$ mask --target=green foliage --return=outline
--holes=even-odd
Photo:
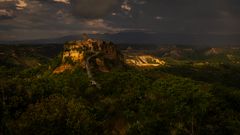
[[[28,108],[21,116],[17,121],[10,122],[9,127],[13,129],[13,134],[34,134],[38,135],[53,134],[88,134],[92,133],[91,128],[95,127],[94,118],[89,112],[89,108],[84,105],[82,101],[78,101],[73,99],[67,99],[62,96],[58,95],[53,95],[41,101],[29,106]]]
[[[71,57],[65,57],[64,62],[71,65],[74,65],[75,62],[73,61]]]
[[[154,101],[160,99],[159,102],[161,106],[161,104],[165,107],[165,111],[167,111],[167,115],[170,119],[170,127],[172,131],[178,134],[184,133],[185,134],[194,134],[199,127],[203,117],[207,110],[209,105],[208,100],[210,99],[211,95],[204,87],[189,79],[182,78],[176,77],[168,77],[170,78],[160,79],[153,83],[153,86],[151,94],[151,99],[152,97]]]
[[[103,77],[100,78],[100,81],[103,86],[103,92],[108,95],[109,94],[114,94],[118,95],[121,93],[127,93],[133,91],[133,92],[138,91],[142,91],[146,90],[149,85],[148,83],[148,79],[142,75],[138,72],[130,71],[125,72],[121,71],[116,71],[118,72],[113,72],[108,74],[104,74]]]
[[[51,61],[50,65],[52,69],[54,69],[58,67],[58,65],[59,67],[62,61],[62,53],[60,54]]]
[[[171,74],[178,76],[186,77],[199,81],[203,81],[207,83],[217,83],[222,84],[229,87],[233,87],[240,88],[240,84],[238,79],[235,78],[240,78],[240,70],[239,66],[235,65],[221,64],[223,65],[217,65],[216,67],[207,65],[202,67],[195,67],[187,65],[180,66],[176,66],[164,67],[160,69],[155,69],[157,70],[153,72],[163,72]]]
[[[5,66],[0,66],[0,106],[1,126],[0,134],[95,134],[145,134],[143,135],[165,134],[180,135],[184,134],[195,135],[216,134],[220,135],[231,134],[240,134],[240,99],[240,91],[237,82],[239,72],[238,68],[228,65],[215,68],[209,67],[204,68],[184,67],[170,67],[155,69],[138,70],[125,68],[114,70],[108,73],[95,72],[96,81],[100,83],[101,89],[96,88],[90,84],[86,71],[76,67],[71,71],[67,71],[60,74],[53,74],[52,70],[59,65],[62,60],[58,57],[48,64],[33,68],[8,68]]]

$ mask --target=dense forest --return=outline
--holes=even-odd
[[[0,65],[0,90],[1,94],[0,113],[0,134],[9,135],[39,135],[80,134],[84,135],[93,134],[118,134],[122,135],[127,134],[132,135],[141,134],[148,135],[160,134],[183,135],[236,135],[240,134],[240,86],[239,82],[240,78],[240,67],[228,64],[216,66],[206,66],[199,68],[187,65],[169,66],[146,69],[138,69],[127,66],[123,68],[114,70],[108,73],[96,72],[95,75],[96,79],[101,85],[101,89],[91,86],[85,70],[80,68],[70,71],[66,71],[60,74],[53,74],[53,70],[60,64],[61,59],[60,55],[53,59],[44,61],[44,63],[38,66],[29,67],[15,66],[3,63]]]

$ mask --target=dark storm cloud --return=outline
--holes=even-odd
[[[0,0],[1,4],[0,2],[0,22],[2,20],[11,19],[15,17],[14,11],[16,6],[13,4],[13,1],[5,1],[1,2]]]
[[[14,18],[13,16],[8,16],[0,15],[0,20],[6,20]]]
[[[70,0],[71,5],[74,16],[75,15],[79,17],[88,18],[101,18],[105,16],[110,13],[113,9],[119,2],[118,0]]]
[[[232,0],[185,0],[170,0],[172,1],[166,0],[153,0],[152,2],[148,2],[146,9],[149,13],[156,14],[160,14],[167,17],[172,17],[178,19],[201,18],[205,19],[210,18],[214,18],[221,17],[221,15],[219,13],[219,11],[227,10],[231,10],[231,6],[232,6],[229,1],[234,1]],[[158,5],[159,6],[154,6],[154,5]]]
[[[240,2],[235,0],[187,0],[148,0],[146,4],[141,5],[142,14],[135,14],[134,18],[131,23],[132,23],[136,26],[141,27],[148,28],[154,31],[161,32],[196,32],[194,33],[201,32],[209,32],[209,27],[213,32],[216,28],[219,32],[222,29],[226,29],[231,26],[227,24],[233,24],[233,22],[239,22],[239,13],[240,15],[239,8]],[[239,29],[239,26],[235,26],[236,29]]]
[[[7,37],[1,35],[4,33],[20,39],[23,38],[46,38],[54,36],[70,35],[84,32],[95,33],[113,33],[125,31],[141,31],[153,33],[159,33],[167,35],[176,35],[180,34],[185,35],[195,35],[189,37],[194,37],[199,34],[199,39],[208,35],[228,35],[233,36],[240,33],[240,0],[0,0],[0,27],[2,34],[0,31],[0,41]]]
[[[67,0],[44,0],[46,1],[38,0],[24,0],[28,5],[21,10],[17,10],[15,6],[7,9],[14,10],[14,14],[16,14],[16,17],[8,20],[2,21],[0,19],[0,25],[11,27],[7,29],[1,29],[0,34],[0,40],[14,40],[46,38],[60,37],[62,36],[78,34],[85,33],[111,33],[121,31],[126,29],[124,28],[112,27],[112,21],[103,19],[106,13],[113,4],[106,4],[102,7],[93,12],[90,17],[85,17],[85,14],[78,14],[73,12],[75,12],[70,5]],[[12,5],[16,5],[13,1]],[[112,11],[109,11],[110,16]],[[7,8],[6,6],[2,8]]]
[[[11,29],[15,29],[15,27],[7,25],[0,25],[0,31],[4,31],[2,32],[13,30]]]

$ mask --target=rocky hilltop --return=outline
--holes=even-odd
[[[215,55],[219,54],[223,52],[223,49],[219,48],[211,48],[205,52],[205,55],[209,56],[210,55]]]
[[[123,58],[122,54],[118,51],[116,46],[111,42],[107,42],[102,40],[88,38],[83,40],[77,41],[71,41],[67,43],[64,45],[64,49],[62,57],[62,65],[56,69],[55,69],[54,73],[60,73],[66,70],[70,69],[74,66],[78,66],[85,69],[94,67],[94,70],[98,70],[102,72],[109,72],[112,68],[122,66],[123,62]]]

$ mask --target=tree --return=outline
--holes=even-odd
[[[153,83],[153,88],[152,95],[154,96],[154,100],[160,101],[160,105],[163,104],[167,104],[165,109],[168,113],[168,118],[170,118],[170,124],[171,132],[175,134],[176,133],[177,134],[181,133],[194,135],[195,134],[199,131],[201,123],[202,117],[208,108],[209,104],[208,105],[208,100],[211,96],[210,94],[205,87],[203,87],[195,82],[189,79],[171,76],[169,78],[165,79],[160,79]]]

